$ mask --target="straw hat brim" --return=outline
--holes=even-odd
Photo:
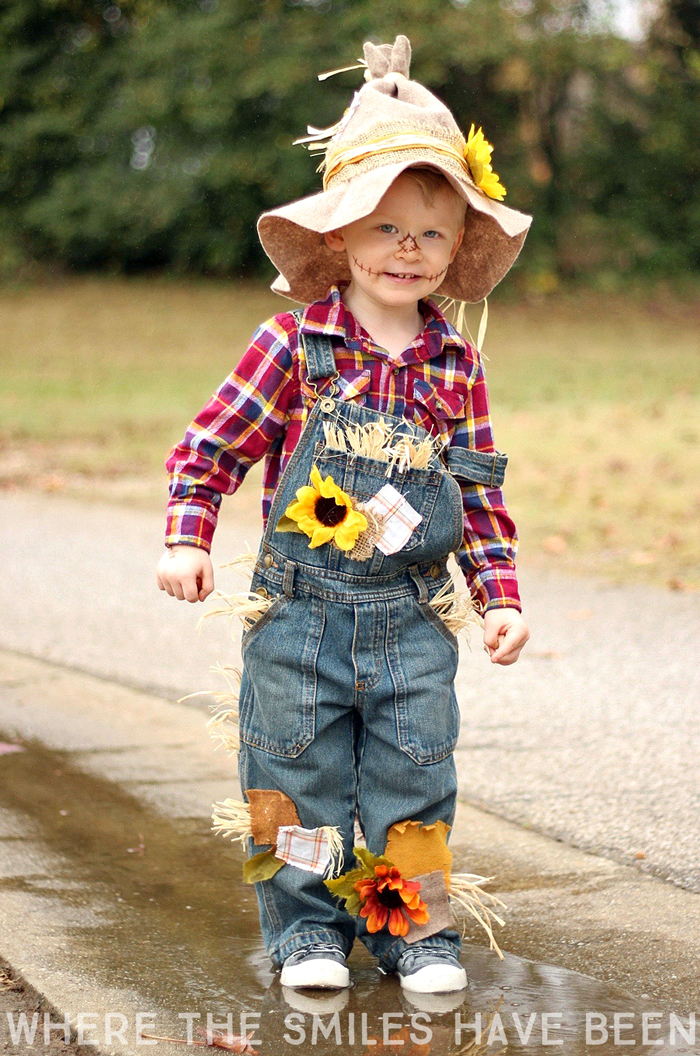
[[[509,270],[520,252],[532,220],[531,216],[512,209],[487,196],[466,180],[460,179],[433,158],[428,161],[404,160],[372,169],[328,189],[261,214],[257,226],[260,240],[266,253],[280,273],[271,288],[279,294],[304,304],[324,298],[330,284],[351,278],[346,255],[329,249],[322,233],[342,227],[371,213],[399,174],[412,165],[428,165],[441,171],[467,203],[464,239],[436,294],[472,303],[485,298]]]

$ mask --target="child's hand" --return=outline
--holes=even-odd
[[[513,608],[498,608],[489,610],[484,613],[484,648],[490,655],[491,662],[503,665],[509,665],[516,662],[523,647],[529,639],[530,635],[528,628],[522,616],[518,610]]]
[[[187,600],[191,602],[204,601],[214,588],[213,569],[209,555],[203,548],[187,545],[175,545],[166,550],[158,563],[156,574],[157,582],[160,589],[181,600]]]

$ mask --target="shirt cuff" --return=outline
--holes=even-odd
[[[210,551],[217,520],[217,513],[200,505],[178,503],[168,506],[165,539],[166,546],[179,545],[193,545]]]
[[[498,608],[514,608],[521,612],[522,606],[518,590],[517,573],[513,567],[492,567],[471,572],[468,578],[469,586],[474,597],[481,605],[483,611]]]

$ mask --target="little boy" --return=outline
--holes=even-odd
[[[323,192],[262,215],[258,227],[263,247],[281,272],[272,289],[307,305],[303,311],[280,313],[259,327],[238,366],[198,416],[168,459],[171,487],[166,553],[158,564],[158,586],[183,601],[205,600],[214,587],[209,551],[221,495],[236,491],[249,467],[264,457],[263,507],[264,535],[250,589],[266,601],[263,615],[243,631],[239,772],[242,793],[283,797],[290,831],[313,836],[317,853],[330,827],[340,835],[346,860],[352,860],[356,817],[371,856],[383,856],[399,825],[446,832],[454,819],[457,786],[453,752],[460,729],[455,687],[457,639],[431,602],[450,585],[445,560],[453,551],[484,614],[484,644],[493,663],[513,664],[529,636],[520,608],[514,565],[516,534],[500,492],[506,458],[494,450],[484,373],[478,353],[447,321],[428,295],[436,291],[466,302],[484,298],[507,271],[522,246],[530,219],[495,200],[505,193],[490,165],[490,149],[479,132],[466,142],[446,107],[408,77],[410,46],[404,36],[392,46],[364,45],[367,81],[340,122],[326,133]],[[340,907],[311,861],[285,865],[275,858],[274,871],[256,883],[263,939],[284,986],[349,986],[346,958],[357,935],[378,959],[380,971],[397,973],[403,988],[420,992],[454,991],[467,985],[459,936],[419,894],[420,883],[382,864],[358,887],[362,908],[354,915]],[[269,837],[248,840],[260,860],[276,846]]]

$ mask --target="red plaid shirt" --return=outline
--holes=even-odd
[[[239,363],[187,429],[184,440],[171,451],[165,464],[171,476],[166,545],[188,544],[210,549],[222,494],[234,494],[251,465],[264,458],[262,509],[265,524],[280,475],[297,443],[314,397],[303,377],[303,351],[298,332],[328,334],[333,340],[341,399],[356,399],[378,412],[407,417],[453,444],[489,452],[494,451],[486,382],[479,353],[454,329],[430,298],[419,302],[426,327],[397,359],[377,344],[342,303],[342,287],[331,286],[325,299],[306,306],[299,327],[291,312],[279,313],[259,326]],[[460,481],[464,508],[464,540],[457,557],[470,589],[486,608],[520,607],[514,560],[517,547],[517,531],[507,512],[500,488]]]

